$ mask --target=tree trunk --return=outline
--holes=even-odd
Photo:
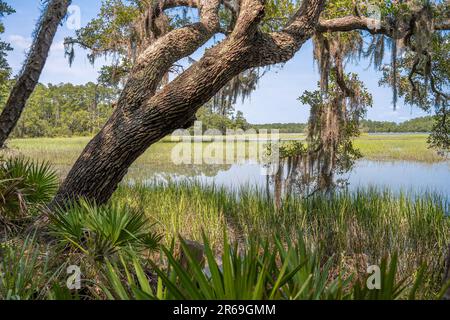
[[[268,34],[261,33],[258,28],[264,13],[264,5],[262,0],[243,0],[234,30],[228,38],[206,52],[203,58],[192,66],[161,90],[151,95],[147,94],[156,88],[153,81],[156,65],[159,76],[163,75],[173,62],[162,63],[161,54],[171,49],[170,58],[175,61],[192,50],[190,45],[199,40],[198,33],[209,34],[218,27],[217,11],[203,8],[204,20],[202,26],[197,26],[194,36],[189,36],[188,31],[180,32],[176,38],[170,33],[149,48],[135,68],[113,114],[101,131],[86,147],[66,178],[56,196],[53,204],[61,204],[68,200],[83,197],[101,203],[106,202],[111,196],[131,165],[148,147],[176,129],[184,127],[194,116],[196,111],[213,97],[223,86],[240,73],[251,68],[285,62],[293,57],[295,53],[314,33],[324,0],[305,0],[289,26],[281,32]],[[171,42],[165,43],[172,49],[164,48],[164,44],[169,36]],[[216,1],[204,1],[205,7]],[[208,32],[202,31],[208,25]]]
[[[15,127],[21,115],[26,103],[36,86],[47,59],[49,52],[51,46],[58,27],[64,17],[72,0],[52,0],[48,5],[39,23],[37,32],[22,72],[14,86],[3,110],[0,116],[0,147],[4,146],[5,142]]]

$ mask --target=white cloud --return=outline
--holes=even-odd
[[[9,42],[17,49],[27,49],[31,46],[32,40],[31,38],[27,38],[20,35],[10,35],[9,38]]]
[[[29,49],[32,43],[32,39],[29,37],[24,37],[20,35],[15,35],[15,34],[9,36],[9,42],[17,49]],[[51,52],[60,51],[64,51],[64,41],[57,41],[59,42],[54,42],[51,46],[50,50]]]

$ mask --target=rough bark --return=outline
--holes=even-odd
[[[39,80],[39,78],[46,62],[49,52],[51,46],[59,24],[65,16],[72,0],[52,0],[48,5],[38,28],[37,33],[22,72],[14,86],[3,110],[0,116],[0,147],[4,146],[6,140],[15,127],[20,117],[28,99],[32,93]]]
[[[213,97],[223,86],[240,73],[250,68],[284,62],[290,59],[301,46],[313,34],[325,0],[313,0],[305,1],[289,26],[279,33],[264,34],[259,31],[258,26],[264,14],[264,0],[243,0],[233,32],[223,41],[214,47],[206,51],[204,57],[159,91],[155,87],[158,77],[169,68],[175,56],[179,58],[191,52],[190,45],[198,45],[199,40],[191,28],[178,32],[177,36],[172,32],[163,37],[146,51],[135,69],[136,74],[132,76],[120,98],[115,112],[101,131],[87,146],[67,176],[54,200],[54,204],[61,203],[69,199],[83,197],[102,203],[107,201],[127,172],[130,165],[151,145],[176,129],[184,126],[201,106]],[[201,9],[203,19],[201,29],[209,24],[212,32],[217,26],[217,12],[208,0]],[[166,56],[170,61],[162,64],[160,54],[165,55],[168,49],[164,43],[169,38],[174,52]],[[207,5],[211,10],[206,14]],[[156,69],[160,74],[155,77]]]
[[[394,30],[394,27],[383,20],[377,28],[374,27],[374,20],[363,16],[349,16],[327,20],[320,19],[317,31],[322,32],[347,32],[357,30],[367,31],[373,34],[383,34],[390,37],[396,32],[401,35],[407,34],[410,30],[411,25],[407,24],[403,25],[401,30]],[[446,19],[442,21],[438,21],[434,23],[434,30],[439,31],[448,31],[450,28],[450,19]]]

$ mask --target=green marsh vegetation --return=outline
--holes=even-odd
[[[202,228],[214,247],[221,251],[223,228],[228,229],[229,237],[236,241],[245,243],[246,239],[255,237],[272,238],[282,234],[285,239],[299,241],[300,231],[304,241],[322,251],[325,255],[334,256],[341,263],[359,265],[360,269],[372,261],[379,261],[383,256],[398,252],[400,266],[405,270],[414,271],[422,261],[437,267],[443,261],[450,238],[450,220],[445,216],[448,205],[447,200],[435,194],[426,194],[422,196],[394,195],[387,190],[365,189],[353,193],[345,192],[328,195],[319,195],[305,199],[294,197],[285,198],[280,209],[275,209],[273,196],[262,190],[248,186],[235,190],[214,186],[207,186],[197,182],[162,184],[155,183],[147,186],[121,186],[112,200],[122,202],[143,211],[156,223],[155,227],[165,236],[165,242],[169,243],[173,235],[181,234],[184,238],[202,241]]]
[[[440,155],[434,150],[427,148],[427,134],[372,135],[364,134],[355,139],[355,146],[359,148],[365,159],[372,160],[405,160],[432,162],[445,161],[444,157]],[[79,154],[89,141],[89,137],[75,137],[71,138],[43,138],[13,139],[10,143],[11,152],[20,154],[35,159],[50,161],[56,166],[70,166],[76,159]],[[137,164],[155,164],[167,162],[170,158],[172,149],[177,142],[172,142],[169,136],[166,139],[150,147],[148,151],[137,160]],[[305,139],[304,134],[281,134],[280,139]],[[203,144],[207,145],[208,141]]]
[[[285,196],[281,207],[275,206],[273,196],[265,191],[248,185],[234,190],[192,181],[127,185],[120,186],[109,203],[99,206],[84,200],[49,212],[44,205],[54,192],[57,181],[56,175],[47,164],[18,158],[2,161],[1,172],[1,185],[10,178],[19,182],[0,189],[6,211],[2,213],[2,226],[20,223],[21,228],[1,228],[0,297],[4,299],[436,299],[443,295],[447,287],[442,278],[450,235],[450,221],[446,215],[447,199],[432,193],[420,196],[394,195],[387,190],[365,189],[350,193],[317,194],[308,198]],[[367,290],[367,265],[379,265],[382,277],[382,290]],[[71,290],[66,286],[69,266],[78,266],[83,274],[81,290]],[[36,231],[29,227],[43,215],[49,218],[48,229]],[[184,238],[202,245],[204,257],[199,261]],[[25,203],[23,211],[14,210],[19,204],[19,199]]]
[[[2,232],[2,257],[0,265],[5,275],[0,282],[0,297],[7,299],[354,299],[435,299],[443,295],[447,285],[443,280],[450,236],[450,221],[447,216],[448,200],[442,195],[430,193],[419,195],[395,194],[386,189],[361,189],[354,192],[320,193],[307,198],[286,195],[278,207],[271,193],[252,185],[246,185],[234,189],[188,180],[164,183],[156,181],[140,184],[141,170],[182,174],[189,176],[204,174],[214,176],[220,168],[227,169],[229,165],[174,166],[170,155],[177,142],[167,138],[151,147],[130,170],[129,178],[136,180],[131,184],[123,183],[108,204],[100,206],[85,201],[57,210],[49,216],[48,235],[24,233],[40,215],[48,215],[44,205],[55,191],[58,178],[46,163],[51,162],[60,177],[64,176],[90,138],[83,137],[15,139],[3,153],[9,164],[4,166],[3,183],[9,171],[27,176],[27,172],[7,169],[26,162],[28,170],[32,167],[45,169],[41,176],[43,187],[34,186],[28,193],[44,194],[27,201],[27,210],[20,229],[12,228]],[[367,160],[409,160],[433,163],[446,160],[426,146],[426,134],[395,135],[364,135],[355,139],[355,144]],[[66,286],[67,266],[78,265],[83,273],[82,290],[69,290]],[[380,265],[383,281],[382,290],[368,290],[366,284],[368,265]],[[204,254],[203,262],[196,260],[184,238],[203,246]],[[281,134],[281,139],[305,139],[304,134]],[[17,156],[35,159],[31,162],[22,158],[18,163]],[[17,188],[17,194],[26,194],[23,188]],[[211,142],[198,143],[205,149]],[[47,236],[54,240],[48,244]]]
[[[98,84],[75,85],[38,85],[32,97],[26,101],[39,77],[25,66],[15,85],[2,52],[12,49],[5,43],[0,47],[2,99],[8,97],[9,87],[20,88],[22,75],[32,79],[22,90],[12,90],[2,114],[2,148],[7,137],[36,139],[13,140],[0,163],[0,299],[430,299],[438,299],[449,293],[447,249],[449,241],[448,197],[430,193],[415,195],[376,189],[334,192],[321,187],[306,197],[246,185],[233,189],[193,181],[145,182],[145,169],[157,174],[181,173],[188,176],[213,176],[226,165],[208,164],[208,169],[187,165],[175,168],[171,155],[175,143],[166,139],[150,148],[133,166],[127,179],[117,187],[133,161],[155,141],[162,139],[168,131],[192,125],[196,113],[208,127],[223,131],[227,128],[249,129],[251,125],[234,107],[238,97],[247,99],[260,81],[259,68],[284,61],[311,37],[321,79],[317,91],[305,91],[299,100],[312,108],[308,127],[285,124],[282,139],[308,142],[283,157],[276,175],[287,168],[287,182],[291,176],[309,180],[307,175],[289,175],[294,169],[319,172],[319,187],[331,185],[334,171],[349,170],[361,153],[369,160],[409,160],[434,163],[445,159],[425,146],[425,136],[359,136],[362,120],[373,98],[355,73],[346,73],[344,60],[365,56],[383,76],[380,83],[393,88],[394,110],[399,97],[429,113],[434,108],[434,122],[408,122],[403,129],[388,123],[383,131],[411,130],[430,133],[430,146],[448,151],[446,78],[448,33],[434,32],[447,29],[442,12],[449,8],[446,4],[398,5],[376,1],[385,21],[396,28],[378,28],[371,39],[349,27],[351,34],[316,27],[316,18],[327,20],[360,13],[353,1],[303,2],[299,14],[293,2],[258,2],[231,9],[217,3],[209,9],[199,8],[201,22],[207,22],[215,9],[221,26],[229,26],[230,36],[207,53],[206,60],[193,61],[189,73],[176,78],[162,90],[172,63],[187,55],[177,50],[159,51],[178,47],[170,35],[176,29],[190,49],[196,46],[189,32],[190,19],[166,15],[161,4],[159,14],[135,1],[125,5],[120,2],[103,2],[99,16],[75,33],[77,38],[65,38],[66,55],[72,63],[76,44],[98,44],[88,55],[92,64],[100,52],[118,57],[120,72],[107,66],[101,70]],[[370,290],[366,285],[368,264],[381,267],[381,290]],[[82,271],[82,286],[76,291],[68,287],[67,269]],[[262,33],[270,31],[277,45],[258,48],[263,42],[251,39],[271,40]],[[78,157],[79,161],[53,200],[60,181]],[[92,135],[98,132],[98,139],[80,138],[41,138],[63,136]],[[387,47],[391,47],[392,66],[382,64]],[[33,49],[40,47],[38,40],[52,37],[36,37],[27,62],[33,61]],[[130,79],[122,94],[111,87]],[[44,25],[53,19],[39,19],[38,30],[52,30]],[[9,6],[2,6],[3,14],[13,13]],[[366,123],[369,132],[380,123]],[[211,143],[196,144],[207,150]],[[410,49],[400,56],[399,42],[404,50]],[[149,57],[136,59],[141,51]],[[146,77],[155,70],[160,76]],[[294,129],[307,134],[292,135]],[[156,42],[158,55],[152,59]],[[47,163],[54,163],[57,175]],[[154,111],[168,112],[169,118]],[[200,258],[194,251],[201,247]],[[27,110],[19,120],[27,101]]]
[[[355,140],[354,144],[362,153],[365,159],[376,160],[402,160],[407,161],[434,162],[445,161],[446,157],[438,153],[436,150],[430,149],[427,143],[428,135],[424,134],[377,135],[375,134],[371,135],[365,134]]]
[[[416,198],[393,194],[380,190],[361,190],[357,192],[313,196],[307,199],[287,197],[279,210],[275,208],[272,197],[263,191],[249,186],[234,190],[192,182],[121,186],[107,205],[99,206],[83,201],[55,211],[50,216],[49,234],[55,241],[47,242],[38,234],[32,233],[25,237],[23,232],[2,232],[0,268],[0,296],[5,299],[362,299],[440,299],[447,287],[442,281],[447,245],[450,240],[450,222],[445,215],[447,203],[437,195],[429,194]],[[380,265],[383,283],[381,290],[371,291],[366,288],[367,265]],[[83,273],[82,290],[70,290],[66,287],[67,267],[72,265],[79,266]],[[192,239],[203,245],[204,261],[197,260],[184,239]],[[187,258],[180,260],[182,253]]]

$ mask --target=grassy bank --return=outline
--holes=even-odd
[[[416,161],[431,162],[442,161],[443,157],[437,154],[437,152],[428,148],[427,140],[428,136],[424,134],[374,135],[368,135],[366,134],[355,140],[355,146],[359,148],[366,159],[373,160],[401,160]]]
[[[431,287],[440,283],[447,246],[450,241],[450,220],[445,215],[445,203],[438,195],[427,194],[417,198],[410,198],[404,195],[395,196],[387,191],[371,190],[363,190],[353,193],[340,193],[330,197],[316,196],[306,200],[293,197],[285,200],[281,211],[276,211],[273,204],[273,199],[261,190],[248,187],[235,191],[189,182],[189,183],[127,187],[123,186],[115,193],[114,200],[146,212],[147,216],[156,223],[156,227],[164,236],[167,244],[177,233],[188,239],[201,241],[201,234],[203,229],[216,250],[221,251],[223,230],[225,227],[234,241],[245,243],[247,239],[258,236],[273,240],[276,235],[296,242],[300,233],[308,245],[317,248],[326,256],[333,256],[336,273],[343,266],[350,268],[353,272],[364,273],[367,265],[378,264],[384,256],[398,253],[400,272],[406,274],[416,272],[422,262],[426,262],[433,272],[430,276]]]
[[[259,190],[248,188],[232,191],[190,182],[179,184],[121,187],[107,206],[80,205],[60,212],[50,220],[50,230],[58,241],[43,243],[36,237],[10,234],[0,245],[2,256],[0,260],[0,299],[159,299],[163,300],[206,299],[253,299],[257,300],[284,299],[433,299],[440,298],[447,288],[442,282],[447,244],[450,240],[450,220],[444,216],[442,199],[435,195],[427,195],[414,199],[403,196],[393,196],[388,191],[364,190],[350,194],[337,194],[329,197],[315,196],[307,200],[286,199],[280,212],[274,209],[272,199]],[[78,266],[83,274],[80,291],[68,290],[66,269],[72,265]],[[370,290],[365,286],[368,276],[367,267],[375,265],[381,267],[381,290]],[[183,243],[178,236],[198,241],[195,247],[203,246],[207,264],[195,257],[191,240]],[[148,240],[148,234],[163,235],[160,245],[158,236]]]
[[[435,194],[423,194],[419,196],[395,195],[386,190],[364,189],[352,193],[316,194],[306,199],[292,196],[283,199],[281,206],[275,207],[272,195],[264,190],[248,186],[235,190],[189,181],[168,184],[122,185],[107,204],[99,206],[82,199],[51,211],[45,210],[57,187],[57,176],[48,166],[21,159],[10,159],[0,164],[0,299],[258,299],[437,299],[448,289],[442,280],[450,234],[450,221],[447,215],[448,201]],[[67,269],[77,265],[84,276],[79,291],[67,289]],[[366,284],[367,266],[380,266],[381,290],[369,290]],[[43,212],[48,218],[46,226],[28,234],[29,227],[40,225]]]
[[[433,150],[428,149],[426,141],[427,136],[422,134],[408,134],[406,135],[363,135],[356,140],[355,144],[359,148],[366,159],[371,160],[407,160],[414,161],[435,162],[445,160]],[[75,138],[50,138],[22,139],[12,140],[9,144],[13,150],[31,158],[50,161],[57,166],[71,166],[90,139],[87,137],[77,137]],[[176,143],[170,141],[167,137],[161,142],[155,144],[135,163],[138,165],[147,164],[152,165],[165,164],[170,163],[171,152]],[[305,135],[299,134],[290,134],[280,137],[287,139],[303,139]],[[203,143],[205,147],[209,143]]]

